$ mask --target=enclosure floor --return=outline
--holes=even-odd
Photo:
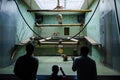
[[[62,67],[63,67],[63,69],[66,75],[76,75],[76,72],[73,72],[71,66],[72,68],[72,64],[73,62],[70,56],[68,57],[68,61],[63,61],[63,58],[60,56],[42,56],[40,57],[41,56],[37,57],[39,60],[39,66],[37,74],[40,75],[50,75],[51,73],[51,69],[52,65],[58,65]],[[97,74],[100,75],[120,75],[120,73],[114,70],[109,68],[98,62],[96,62],[97,66]],[[13,64],[9,66],[4,68],[0,68],[0,74],[13,74],[13,72],[14,64]],[[61,74],[60,71],[59,74]]]

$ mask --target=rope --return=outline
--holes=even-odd
[[[99,0],[93,13],[88,21],[82,29],[83,30],[81,30],[76,34],[72,37],[70,38],[74,38],[75,37],[83,31],[87,26],[93,17],[97,9],[100,2],[100,0]]]
[[[22,13],[23,12],[21,12],[16,0],[14,0],[18,9],[19,12],[24,21],[31,31],[36,35],[41,38],[44,38],[42,37],[33,30],[27,22]]]
[[[76,34],[70,38],[70,39],[75,37],[81,33],[87,26],[93,17],[97,9],[100,2],[100,0],[99,0],[93,13],[88,21],[84,26],[82,29],[83,30],[81,30]],[[22,14],[20,10],[16,0],[14,0],[16,4],[20,14],[27,25],[38,37],[42,38],[44,37],[38,36],[40,35],[36,33],[29,25]]]

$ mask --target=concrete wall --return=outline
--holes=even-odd
[[[16,44],[22,43],[20,42],[30,38],[32,36],[34,36],[34,32],[33,34],[35,23],[34,25],[35,21],[35,15],[32,13],[27,12],[27,11],[29,8],[25,2],[21,0],[19,0],[17,1],[20,11],[20,12],[19,11],[18,9],[17,12],[17,25],[16,40]],[[15,60],[20,56],[24,55],[25,53],[25,46],[20,46],[19,48],[18,46],[17,52],[14,58]],[[26,19],[27,25],[23,19],[24,16],[25,21]],[[20,13],[21,11],[22,15],[22,17]]]
[[[100,18],[99,9],[99,5],[93,17],[87,26],[87,36],[91,37],[92,38],[97,42],[100,43],[100,27],[99,16]],[[95,0],[93,4],[93,5],[89,8],[93,11],[89,13],[86,13],[85,22],[87,23],[93,13],[95,8],[98,1],[96,0]]]
[[[16,43],[20,43],[22,41],[27,39],[32,36],[33,36],[33,34],[32,30],[30,30],[34,28],[35,18],[34,14],[32,13],[27,12],[27,11],[29,8],[22,0],[18,0],[18,5],[22,14],[26,21],[28,23],[31,28],[31,29],[30,29],[21,16],[19,11],[17,11],[17,32]]]
[[[73,27],[69,26],[58,26],[60,27],[56,26],[52,27],[54,26],[48,26],[46,27],[36,28],[36,30],[42,37],[46,37],[53,36],[53,33],[58,32],[58,35],[55,37],[62,37],[73,36],[78,33],[81,28],[78,26],[71,26]],[[77,16],[79,15],[62,15],[63,18],[62,19],[63,24],[78,24],[79,22],[77,20]],[[44,15],[43,18],[43,22],[40,24],[58,24],[57,18],[57,14],[53,14],[55,15]],[[71,34],[67,35],[64,35],[64,29],[65,27],[69,27],[69,33]],[[81,35],[83,35],[82,33]]]
[[[98,5],[96,12],[95,11],[94,15],[89,23],[86,28],[87,36],[89,36],[90,37],[98,43],[100,43],[100,18],[99,20],[100,16],[100,9]],[[102,61],[104,60],[103,54],[101,50],[98,46],[92,46],[92,53],[91,57],[97,61],[101,62]],[[95,9],[98,2],[98,0],[95,0],[93,3],[93,5],[91,5],[90,9],[93,11],[89,13],[86,13],[85,22],[86,24],[91,17]]]

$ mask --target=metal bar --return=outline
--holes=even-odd
[[[40,44],[45,45],[59,45],[59,42],[40,42]],[[62,42],[61,45],[77,45],[77,42]]]
[[[83,24],[81,23],[79,24],[36,24],[37,27],[41,27],[48,26],[81,26],[82,28]]]
[[[93,10],[89,10],[85,9],[87,10],[26,10],[29,12],[91,12]]]

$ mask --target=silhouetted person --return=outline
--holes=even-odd
[[[66,76],[62,68],[61,66],[60,68],[61,73],[62,71],[62,75],[58,75],[59,69],[58,65],[53,65],[52,68],[52,73],[49,80],[62,80],[66,78]]]
[[[38,59],[36,59],[36,58],[32,56],[34,51],[34,47],[32,43],[28,43],[26,46],[26,51],[27,51],[25,55],[18,58],[18,60],[17,60],[14,68],[14,72],[16,76],[22,80],[36,80],[36,76],[38,67]]]
[[[90,58],[88,57],[89,49],[88,47],[85,46],[81,47],[80,51],[80,55],[81,55],[78,59],[77,57],[73,63],[72,69],[73,71],[77,71],[77,80],[97,80],[97,75],[96,66],[96,62]]]

